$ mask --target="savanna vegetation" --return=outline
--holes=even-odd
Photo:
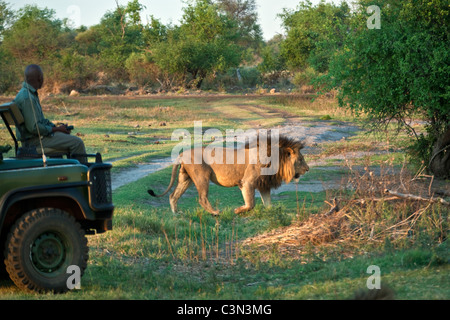
[[[304,0],[294,9],[286,9],[279,14],[286,33],[264,42],[259,22],[255,0],[193,0],[185,2],[182,19],[176,24],[163,24],[157,17],[151,16],[145,22],[140,15],[144,7],[138,0],[134,0],[105,13],[97,25],[73,28],[70,21],[57,19],[53,10],[32,5],[13,11],[5,0],[0,2],[0,93],[15,93],[20,84],[25,66],[30,63],[40,64],[45,70],[47,92],[68,94],[73,90],[90,94],[103,93],[142,93],[203,91],[238,92],[280,90],[299,90],[304,92],[337,93],[340,107],[347,107],[357,114],[362,113],[370,114],[375,130],[395,121],[399,129],[408,131],[416,138],[410,149],[413,161],[424,164],[435,176],[448,177],[450,170],[450,155],[448,148],[450,140],[449,67],[449,8],[446,0],[372,1],[361,0],[350,5],[344,1],[339,4],[322,1],[316,5]],[[421,134],[415,132],[410,124],[415,119],[427,121],[427,131]],[[380,9],[379,16],[373,18],[367,8],[374,5]],[[381,28],[369,28],[368,22],[377,18]]]
[[[148,196],[147,189],[164,190],[170,181],[170,168],[153,173],[115,189],[113,198],[116,206],[113,231],[89,237],[90,261],[79,289],[60,296],[24,294],[8,280],[0,281],[1,299],[281,299],[286,300],[309,299],[348,299],[367,296],[368,266],[375,265],[380,268],[384,298],[409,299],[449,299],[448,205],[427,200],[434,198],[448,199],[448,182],[435,180],[405,163],[405,143],[411,139],[407,134],[397,135],[394,125],[379,135],[368,135],[364,130],[355,130],[347,139],[310,145],[304,152],[311,169],[300,181],[298,187],[273,195],[273,208],[265,208],[258,197],[256,209],[244,215],[235,215],[232,210],[243,202],[239,189],[210,186],[210,202],[222,211],[220,217],[214,217],[202,210],[198,203],[194,186],[179,200],[180,214],[172,214],[167,198],[155,199]],[[186,128],[193,134],[193,121],[202,119],[204,128],[217,128],[222,131],[232,128],[272,128],[292,122],[312,130],[318,125],[341,126],[328,132],[342,131],[349,125],[361,127],[364,119],[355,120],[352,114],[339,108],[333,98],[310,99],[303,96],[286,95],[268,96],[236,96],[72,97],[48,97],[43,100],[44,112],[53,120],[75,124],[75,133],[84,139],[89,152],[100,151],[106,160],[114,163],[113,183],[119,173],[131,175],[140,164],[171,156],[171,151],[178,142],[170,138],[175,129]],[[398,198],[384,193],[385,189],[425,196],[427,201]],[[7,130],[0,130],[2,142],[8,140]],[[339,210],[330,210],[334,204],[338,204]],[[422,132],[423,124],[414,128]]]
[[[73,124],[90,152],[101,152],[105,160],[114,162],[114,174],[124,173],[144,162],[169,157],[177,141],[171,141],[172,131],[182,128],[193,131],[194,121],[201,120],[204,128],[230,129],[269,128],[292,124],[313,129],[318,126],[333,127],[328,133],[345,132],[351,126],[357,126],[345,140],[312,142],[304,152],[312,170],[301,179],[299,186],[308,185],[310,190],[291,190],[274,195],[274,207],[265,209],[259,200],[256,210],[244,215],[236,215],[231,211],[241,199],[239,189],[211,186],[211,203],[224,211],[219,217],[213,217],[199,208],[195,189],[189,190],[179,203],[182,214],[171,214],[167,199],[150,199],[145,191],[150,187],[166,188],[170,177],[170,169],[159,171],[114,190],[115,216],[113,231],[89,238],[90,252],[89,266],[82,280],[82,290],[70,292],[64,296],[23,294],[7,280],[0,281],[0,296],[7,299],[349,299],[366,287],[368,265],[379,265],[388,297],[403,299],[446,299],[450,298],[448,233],[450,156],[450,107],[449,10],[448,1],[438,0],[370,1],[360,0],[353,4],[303,1],[296,7],[279,13],[285,32],[267,41],[263,39],[254,0],[191,0],[185,2],[182,19],[176,24],[164,25],[157,17],[141,20],[142,4],[135,0],[106,13],[97,25],[72,28],[69,21],[57,19],[52,9],[28,5],[14,12],[6,1],[0,0],[0,92],[2,101],[10,101],[22,83],[24,67],[30,63],[40,64],[46,73],[46,85],[40,94],[45,115],[55,121]],[[368,5],[377,5],[380,9],[381,28],[368,29]],[[1,145],[9,141],[7,130],[0,130]],[[73,89],[79,96],[68,96]],[[324,188],[311,191],[318,184]],[[264,94],[274,89],[276,94]]]

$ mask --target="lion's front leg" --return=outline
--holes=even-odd
[[[245,205],[235,209],[235,214],[239,214],[242,213],[247,212],[253,209],[255,205],[255,190],[251,183],[242,183],[244,184],[240,187],[245,203]]]
[[[271,205],[271,199],[270,190],[266,191],[265,191],[260,190],[261,198],[262,201],[264,206],[266,207],[270,207]]]

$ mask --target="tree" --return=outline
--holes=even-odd
[[[335,51],[341,47],[347,31],[350,17],[350,9],[347,3],[344,1],[338,6],[332,3],[326,3],[322,0],[317,6],[313,6],[311,1],[301,2],[296,11],[286,10],[280,15],[283,25],[286,30],[286,38],[281,45],[282,54],[288,66],[292,70],[302,70],[310,66],[319,72],[327,72],[329,61]]]
[[[256,67],[261,73],[263,78],[263,82],[270,85],[274,85],[284,78],[283,75],[286,76],[288,75],[287,70],[286,62],[284,58],[281,54],[281,44],[284,40],[284,35],[278,34],[271,39],[265,43],[262,47],[260,56],[263,61]]]
[[[276,35],[264,45],[261,51],[261,57],[263,60],[258,66],[259,70],[264,73],[279,72],[286,70],[286,62],[280,51],[280,46],[284,39],[282,35]]]
[[[125,62],[132,53],[141,51],[145,44],[143,36],[143,26],[140,17],[140,12],[145,8],[137,0],[129,1],[125,7],[118,4],[116,9],[105,13],[99,24],[79,33],[76,37],[78,52],[83,55],[97,56],[101,63],[105,72],[110,80],[120,81],[124,81],[128,80],[128,73],[125,66]]]
[[[143,87],[155,84],[161,77],[160,69],[152,62],[150,56],[145,53],[132,53],[125,62],[125,66],[129,75],[130,81],[141,87]]]
[[[62,21],[55,18],[55,11],[46,8],[41,9],[36,6],[28,5],[18,11],[17,18],[9,29],[4,32],[4,36],[3,47],[23,65],[31,63],[44,63],[49,61],[57,52],[61,48],[67,45],[66,36]]]
[[[237,43],[243,47],[252,47],[256,49],[262,44],[262,29],[258,22],[258,16],[256,2],[255,0],[217,0],[217,3],[219,10],[224,12],[231,20],[235,22],[235,32],[238,38]]]
[[[8,51],[1,45],[3,38],[3,34],[6,28],[12,23],[13,15],[13,11],[9,8],[9,4],[5,2],[0,0],[0,71],[0,93],[4,92],[9,89],[15,84],[17,71],[15,69],[14,59]]]
[[[239,46],[234,43],[235,37],[230,26],[230,20],[225,16],[220,14],[217,5],[213,4],[210,0],[198,0],[194,1],[190,1],[184,9],[184,13],[180,26],[166,28],[160,42],[156,41],[151,49],[153,58],[155,62],[161,69],[181,77],[188,85],[196,88],[200,88],[203,81],[207,75],[220,71],[224,71],[231,67],[237,67],[241,60],[241,50]],[[153,22],[157,27],[158,23]],[[154,32],[158,35],[158,30]],[[190,75],[190,80],[186,77]]]
[[[1,0],[0,1],[0,44],[2,40],[2,35],[6,27],[10,24],[13,17],[13,13],[11,9],[9,8],[9,4]]]
[[[24,67],[28,64],[40,64],[45,71],[46,77],[45,83],[47,88],[52,88],[59,79],[55,76],[58,71],[58,63],[61,51],[69,47],[73,41],[74,37],[74,33],[66,26],[64,21],[55,18],[55,11],[47,8],[42,9],[33,5],[27,5],[13,14],[14,18],[8,23],[8,27],[3,33],[3,41],[0,48],[0,57],[2,68],[1,84],[0,91],[6,90],[18,85],[23,78],[23,73]]]
[[[338,97],[340,106],[346,106],[358,113],[363,112],[369,115],[376,128],[394,122],[398,123],[399,128],[408,130],[415,138],[413,156],[423,161],[435,176],[450,177],[450,101],[450,41],[449,37],[450,19],[448,1],[434,0],[406,0],[400,1],[388,0],[372,1],[360,0],[355,16],[355,20],[343,46],[331,61],[328,75],[323,78],[329,89],[334,88],[339,91]],[[367,29],[367,6],[376,4],[381,8],[381,29]],[[427,134],[418,134],[410,124],[410,120],[419,116],[427,121]]]

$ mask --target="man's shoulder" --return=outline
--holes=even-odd
[[[29,92],[25,88],[21,88],[19,92],[17,94],[13,101],[15,103],[18,105],[20,105],[24,103],[28,98],[29,100]]]

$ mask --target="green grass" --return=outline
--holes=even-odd
[[[281,253],[280,244],[262,248],[240,246],[244,240],[282,228],[286,228],[328,210],[329,206],[323,202],[335,196],[351,198],[352,194],[344,190],[321,192],[285,192],[273,196],[273,208],[264,208],[259,197],[254,211],[241,215],[234,215],[233,210],[244,203],[239,188],[210,187],[210,202],[222,212],[219,217],[213,217],[199,207],[196,188],[191,187],[179,201],[180,215],[170,212],[168,196],[160,199],[150,198],[146,189],[165,190],[169,183],[171,169],[167,168],[118,189],[114,193],[115,214],[113,230],[101,235],[89,236],[90,259],[81,283],[81,289],[62,295],[37,295],[20,292],[10,280],[0,280],[0,299],[230,299],[234,300],[275,299],[351,299],[359,289],[365,289],[368,277],[367,268],[371,265],[380,266],[382,283],[392,289],[397,299],[446,299],[450,297],[449,286],[448,209],[433,205],[418,219],[410,236],[403,238],[379,238],[368,240],[371,227],[380,232],[390,225],[400,222],[413,211],[413,207],[384,204],[349,213],[351,225],[362,232],[353,239],[343,239],[330,244],[306,245],[300,258],[294,258]],[[217,128],[223,131],[229,128],[271,127],[283,123],[285,117],[327,121],[357,121],[330,101],[314,101],[285,97],[226,97],[222,99],[207,96],[199,98],[180,97],[155,99],[52,98],[44,101],[44,111],[49,118],[73,124],[86,142],[89,152],[100,151],[106,160],[123,159],[114,163],[115,170],[122,169],[153,159],[169,156],[177,142],[171,141],[171,134],[176,129],[187,129],[193,133],[193,121],[202,120],[204,128]],[[318,145],[319,156],[308,155],[308,161],[356,150],[371,151],[375,140],[359,133],[351,139],[328,145]],[[312,167],[308,174],[301,178],[300,183],[337,181],[348,176],[348,169]],[[372,159],[356,159],[362,164],[370,160],[374,166],[389,159],[381,157]],[[403,153],[399,150],[390,166],[399,164]],[[9,141],[4,129],[0,133],[0,141]],[[394,150],[402,144],[393,140]]]

